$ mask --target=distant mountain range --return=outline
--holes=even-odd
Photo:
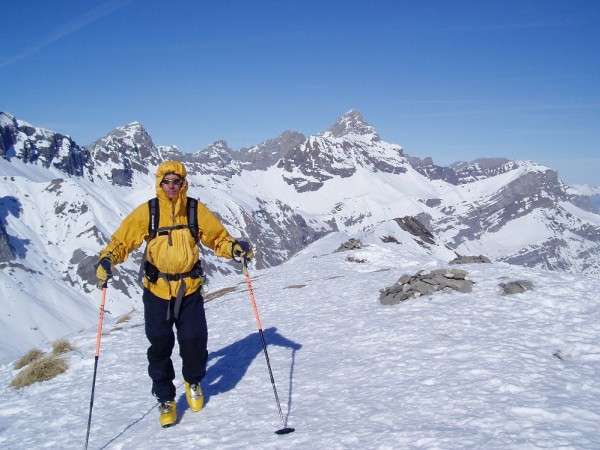
[[[499,158],[456,163],[446,167],[437,165],[430,159],[407,156],[399,145],[382,141],[374,127],[366,122],[358,111],[350,110],[314,137],[291,131],[253,147],[234,150],[220,140],[195,153],[183,153],[174,146],[157,146],[139,122],[120,127],[88,146],[80,146],[69,136],[36,127],[7,113],[0,113],[0,264],[2,271],[0,282],[3,307],[2,326],[27,323],[23,334],[25,342],[35,342],[45,320],[61,320],[68,311],[71,329],[87,321],[89,309],[96,302],[93,265],[99,248],[103,247],[124,216],[141,203],[154,196],[154,170],[162,160],[177,159],[187,164],[190,193],[208,205],[224,222],[233,235],[248,238],[257,249],[256,268],[278,265],[305,247],[331,233],[338,233],[341,240],[352,237],[367,241],[376,239],[394,246],[416,248],[434,258],[449,260],[459,255],[483,254],[492,260],[531,267],[600,275],[600,218],[597,187],[569,187],[559,179],[556,170],[530,161],[515,161]],[[119,268],[112,287],[118,292],[115,310],[135,306],[140,289],[136,280],[140,252]],[[206,257],[214,277],[233,272],[233,265],[217,260],[208,251]],[[35,318],[36,304],[43,300],[56,303],[56,317]],[[38,278],[52,279],[56,292],[39,292]]]

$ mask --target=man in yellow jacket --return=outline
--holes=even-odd
[[[195,412],[203,408],[203,396],[200,384],[206,373],[207,352],[207,327],[201,290],[202,283],[198,244],[188,224],[187,172],[183,164],[177,161],[166,161],[158,166],[156,174],[156,190],[158,201],[158,227],[155,236],[150,236],[149,227],[151,216],[149,204],[145,203],[139,206],[124,219],[112,237],[111,241],[100,253],[96,271],[100,286],[104,285],[112,275],[113,266],[124,262],[132,251],[138,248],[143,242],[147,241],[143,299],[146,336],[150,344],[147,352],[149,376],[152,380],[152,392],[159,401],[160,423],[163,427],[174,425],[177,419],[175,398],[176,390],[174,383],[175,374],[171,358],[175,342],[174,325],[176,327],[186,391],[186,396],[190,409]],[[254,254],[249,243],[234,239],[209,209],[202,202],[197,202],[198,239],[204,245],[212,249],[219,257],[252,259]]]

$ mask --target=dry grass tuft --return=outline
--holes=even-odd
[[[116,320],[116,324],[120,324],[128,321],[132,319],[131,313],[127,313],[121,316]]]
[[[228,293],[236,291],[236,287],[228,287],[209,293],[204,296],[205,303],[211,301],[224,295]]]
[[[14,366],[14,369],[18,370],[28,365],[32,362],[40,358],[44,355],[44,352],[39,349],[35,348],[30,350],[17,361]]]
[[[73,350],[74,348],[68,340],[64,339],[62,339],[55,341],[52,345],[52,354],[54,355],[58,355],[62,354],[67,353]]]
[[[47,356],[44,356],[33,361],[25,368],[17,374],[10,384],[10,386],[17,388],[28,386],[36,382],[44,381],[52,379],[60,374],[64,373],[68,368],[67,362],[61,357],[54,355]]]

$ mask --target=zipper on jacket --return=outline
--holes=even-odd
[[[171,200],[171,225],[174,226],[175,226],[175,206]],[[169,230],[168,235],[168,246],[172,246],[173,245],[171,233],[172,233],[172,230]]]

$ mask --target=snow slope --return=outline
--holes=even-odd
[[[96,386],[89,447],[102,449],[191,448],[329,448],[333,449],[396,448],[600,448],[600,297],[594,277],[531,269],[503,264],[464,265],[475,285],[472,293],[437,294],[386,307],[378,303],[379,289],[394,284],[402,274],[438,268],[446,265],[404,245],[375,243],[354,252],[334,252],[347,236],[333,233],[278,267],[257,271],[250,268],[275,380],[287,424],[297,431],[280,437],[273,432],[282,427],[243,275],[230,276],[211,288],[214,292],[226,286],[235,290],[206,303],[209,326],[209,368],[203,385],[207,399],[205,409],[196,415],[187,409],[176,355],[179,423],[173,428],[161,429],[146,370],[142,312],[134,311],[132,320],[117,327],[114,315],[106,315]],[[0,447],[10,449],[84,447],[94,362],[96,327],[68,336],[77,349],[67,355],[71,369],[55,379],[17,390],[7,386],[17,373],[8,362],[0,367]],[[529,279],[536,289],[511,296],[500,296],[499,283],[518,279]],[[367,261],[361,264],[347,261],[348,255]]]

